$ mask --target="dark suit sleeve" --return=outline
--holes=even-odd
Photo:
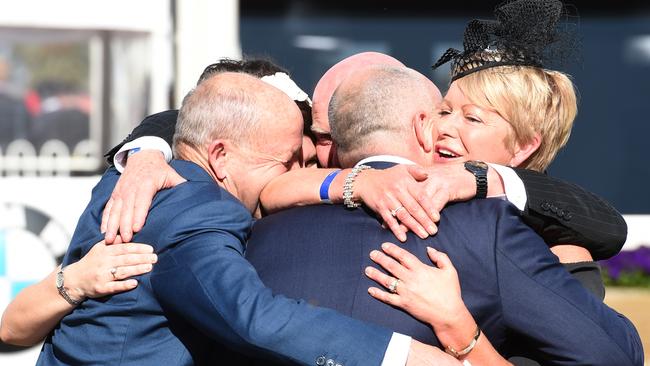
[[[521,169],[514,169],[525,185],[527,197],[527,204],[523,216],[524,221],[543,237],[548,244],[573,244],[581,246],[589,250],[595,260],[605,259],[616,255],[621,249],[626,239],[627,233],[627,225],[620,213],[604,200],[576,185],[533,171]]]
[[[181,317],[194,327],[209,337],[237,349],[245,342],[283,356],[295,362],[313,365],[320,356],[347,365],[380,365],[392,334],[390,330],[351,319],[328,309],[315,307],[304,302],[272,294],[271,290],[263,285],[252,265],[241,254],[241,244],[233,237],[223,232],[213,231],[191,236],[160,257],[152,275],[152,284],[157,298],[166,311]]]
[[[515,208],[504,205],[497,214],[495,244],[496,268],[504,321],[512,338],[520,342],[532,353],[524,355],[545,365],[643,365],[643,351],[638,333],[630,321],[607,306],[589,292],[574,278],[565,269],[549,251],[545,244],[530,228],[522,223]]]
[[[178,110],[170,110],[151,115],[145,118],[122,142],[111,149],[105,154],[108,163],[112,165],[114,156],[123,145],[140,137],[147,136],[156,136],[162,138],[171,146],[173,141],[173,137],[175,130],[176,123],[178,115]]]

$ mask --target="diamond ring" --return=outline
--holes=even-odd
[[[397,217],[397,213],[401,210],[406,208],[403,206],[399,206],[399,207],[395,209],[390,211],[390,212],[393,217]]]

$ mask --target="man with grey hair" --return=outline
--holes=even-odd
[[[335,312],[277,295],[263,285],[252,266],[244,257],[244,245],[253,220],[251,214],[258,210],[260,191],[269,180],[298,164],[302,137],[302,123],[300,110],[282,91],[248,75],[235,73],[221,73],[203,82],[184,99],[174,140],[175,153],[181,160],[172,161],[172,166],[187,181],[156,195],[145,226],[134,237],[135,241],[153,244],[159,260],[152,273],[138,276],[139,285],[133,290],[98,299],[86,299],[62,319],[60,325],[46,338],[37,365],[78,365],[82,364],[145,365],[238,364],[238,355],[225,351],[225,347],[273,355],[283,360],[308,365],[389,365],[388,350],[393,334],[390,330],[346,317]],[[102,210],[118,178],[116,171],[110,168],[95,188],[89,205],[80,220],[62,266],[78,260],[102,237],[99,222]],[[437,350],[414,341],[407,344],[408,365],[429,364],[428,358],[448,356]],[[58,289],[66,300],[74,302],[63,281]]]
[[[339,158],[342,167],[351,167],[363,159],[373,155],[383,155],[390,154],[395,156],[410,157],[413,162],[425,166],[432,165],[432,157],[421,149],[417,139],[423,131],[424,124],[429,123],[435,106],[442,98],[438,89],[424,75],[405,67],[383,66],[370,66],[364,71],[344,82],[337,88],[330,103],[328,112],[332,135],[339,153]]]
[[[431,263],[426,249],[430,247],[447,254],[457,271],[464,304],[471,314],[472,324],[461,322],[459,314],[450,314],[441,332],[434,334],[430,325],[419,321],[407,313],[378,301],[368,294],[368,289],[377,285],[364,275],[364,269],[374,266],[371,256],[378,260],[382,258],[380,244],[394,241],[392,234],[381,227],[380,220],[367,210],[351,210],[341,205],[318,205],[299,207],[275,213],[256,222],[250,237],[246,256],[255,267],[264,283],[277,292],[337,310],[355,318],[385,326],[425,343],[440,346],[464,361],[481,361],[485,364],[494,364],[499,355],[492,352],[486,334],[496,350],[506,357],[526,355],[543,364],[627,365],[636,363],[642,353],[638,336],[632,324],[593,296],[565,270],[543,240],[524,224],[516,207],[502,199],[478,199],[448,206],[441,213],[441,226],[436,236],[425,239],[410,234],[400,246],[412,253],[423,263]],[[430,81],[413,70],[383,66],[367,68],[345,79],[335,91],[328,111],[332,134],[342,167],[354,167],[347,177],[347,189],[362,183],[355,180],[358,172],[365,168],[384,169],[402,163],[429,166],[433,162],[432,135],[434,106],[440,99],[440,94]],[[407,286],[395,278],[383,275],[381,284],[394,293]],[[396,260],[387,259],[380,262],[389,270],[398,272]],[[395,258],[408,268],[406,261]],[[369,269],[369,276],[378,271]],[[434,314],[441,309],[429,309]]]

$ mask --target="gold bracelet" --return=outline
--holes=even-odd
[[[445,351],[456,358],[460,358],[460,357],[465,355],[472,351],[472,350],[475,346],[481,333],[481,331],[478,325],[477,326],[474,336],[469,345],[463,349],[459,351],[454,350],[452,347],[448,346],[446,347]]]

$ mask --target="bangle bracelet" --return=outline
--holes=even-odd
[[[321,202],[326,203],[332,203],[329,196],[329,188],[332,182],[341,170],[339,169],[329,173],[325,179],[323,181],[320,187],[319,191]]]
[[[354,181],[360,171],[372,168],[366,165],[359,165],[354,167],[350,173],[346,177],[343,189],[343,197],[345,206],[349,208],[356,208],[362,205],[352,200],[353,194],[353,189]]]
[[[474,336],[469,345],[463,349],[459,351],[454,350],[452,347],[448,346],[446,347],[445,351],[456,358],[458,358],[467,354],[472,351],[472,350],[475,346],[477,343],[479,336],[480,338],[481,331],[478,325],[477,326]]]

